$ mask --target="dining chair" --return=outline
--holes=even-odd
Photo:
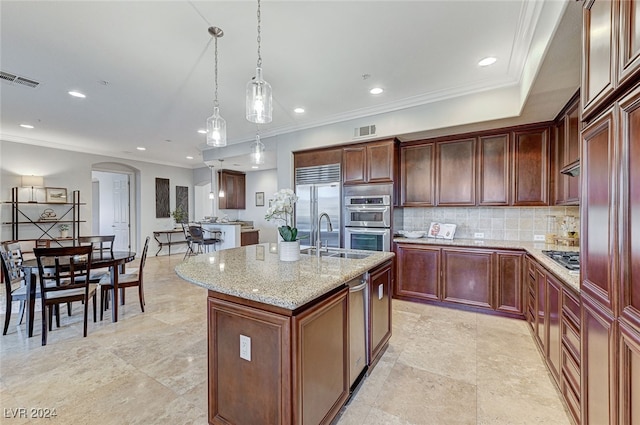
[[[108,255],[113,256],[113,246],[115,238],[115,235],[102,235],[100,236],[79,236],[78,241],[79,245],[88,245],[92,246],[93,251],[92,255],[94,259],[98,256]],[[90,283],[99,283],[104,276],[109,274],[108,269],[99,270],[93,269],[90,275]]]
[[[205,238],[203,228],[199,225],[190,225],[188,228],[192,241],[192,244],[197,244],[199,253],[203,252],[202,247],[204,246],[207,253],[209,248],[212,245],[215,251],[215,244],[220,242],[220,238]]]
[[[20,265],[22,262],[21,248],[19,243],[8,243],[0,245],[0,254],[2,262],[2,270],[5,286],[6,295],[5,320],[4,324],[3,335],[7,333],[11,315],[13,301],[19,301],[19,320],[18,324],[22,324],[25,310],[25,305],[27,298],[27,290]],[[40,295],[38,290],[36,294],[37,298]]]
[[[90,282],[91,259],[93,250],[91,246],[77,246],[73,247],[47,248],[34,248],[34,254],[37,260],[39,275],[39,282],[42,306],[42,346],[47,344],[47,330],[51,329],[52,313],[61,303],[67,303],[80,300],[84,305],[84,323],[83,336],[87,337],[88,321],[88,310],[89,300],[93,299],[93,316],[95,322],[97,318],[96,299],[97,285]]]
[[[185,239],[187,242],[187,249],[183,258],[183,261],[187,256],[194,255],[196,254],[193,250],[193,240],[191,235],[189,231],[189,227],[188,224],[182,223],[181,224]]]
[[[144,246],[137,271],[130,273],[126,273],[118,275],[118,287],[122,293],[121,300],[124,305],[124,289],[131,287],[138,287],[138,292],[141,311],[144,312],[144,308],[145,302],[144,298],[143,277],[143,272],[146,260],[150,238],[151,237],[147,237]],[[100,320],[103,320],[103,314],[108,306],[108,299],[109,293],[113,288],[113,284],[110,278],[104,277],[101,281],[101,297]]]

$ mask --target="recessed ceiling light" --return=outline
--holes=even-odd
[[[21,127],[28,129],[33,129],[34,127],[33,125],[25,124],[20,124],[20,128]]]
[[[493,64],[498,60],[494,57],[487,57],[485,58],[484,58],[478,62],[478,65],[482,67],[488,66]]]
[[[86,98],[86,95],[78,91],[69,91],[68,94],[74,97],[81,98]]]
[[[195,158],[192,156],[186,156],[186,159],[191,160]]]
[[[140,151],[144,151],[147,149],[144,147],[137,147],[136,149]]]
[[[254,169],[258,169],[260,167],[258,165],[254,165],[250,168]]]
[[[201,134],[205,134],[208,132],[204,129],[200,129],[196,131]]]
[[[300,107],[298,107],[294,109],[294,112],[298,114],[301,114],[305,112],[305,109]]]
[[[369,92],[374,95],[380,94],[384,91],[383,89],[379,87],[374,87],[376,88],[372,88]]]

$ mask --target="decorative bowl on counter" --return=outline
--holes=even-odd
[[[414,239],[421,238],[427,233],[424,231],[403,231],[402,233],[404,237]]]

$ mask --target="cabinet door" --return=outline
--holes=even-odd
[[[366,154],[367,182],[372,183],[393,182],[395,156],[394,154],[395,144],[393,140],[390,141],[371,143],[367,145]]]
[[[509,173],[509,134],[480,137],[478,141],[479,146],[478,151],[478,205],[509,205],[509,186],[510,182]]]
[[[616,290],[614,283],[614,259],[616,220],[616,213],[612,199],[612,189],[615,184],[615,161],[614,138],[616,133],[614,109],[611,109],[584,129],[582,136],[583,153],[581,163],[582,190],[581,211],[581,272],[581,291],[602,303],[613,315]]]
[[[321,149],[299,152],[294,152],[294,169],[315,166],[335,164],[342,164],[342,148],[334,148],[332,149]]]
[[[557,383],[560,383],[561,361],[561,330],[562,288],[561,284],[551,274],[547,274],[546,279],[546,293],[547,297],[546,304],[546,339],[546,353],[547,363]]]
[[[512,313],[522,315],[524,310],[523,303],[523,287],[522,283],[523,267],[523,254],[516,252],[507,252],[499,251],[496,256],[497,260],[496,279],[496,310],[508,313]]]
[[[549,160],[549,127],[514,133],[513,156],[513,191],[512,200],[514,206],[547,206],[549,201],[548,190]]]
[[[599,0],[586,1],[583,13],[583,23],[582,70],[581,99],[583,118],[588,118],[598,106],[602,104],[613,91],[616,85],[616,62],[615,57],[617,36],[614,31],[615,26],[614,21],[617,11],[617,1]]]
[[[479,307],[492,308],[492,251],[472,250],[442,249],[443,287],[443,294],[444,300]]]
[[[476,179],[475,166],[476,142],[474,138],[462,140],[443,142],[439,142],[436,146],[437,176],[436,182],[437,186],[437,205],[442,206],[467,205],[475,205],[475,177]]]
[[[640,68],[640,26],[639,22],[640,16],[640,3],[636,0],[625,0],[620,2],[619,21],[619,46],[618,55],[619,59],[618,66],[618,86],[635,76]]]
[[[619,198],[621,211],[620,217],[622,230],[620,244],[620,280],[621,284],[620,293],[620,302],[621,316],[634,326],[636,330],[640,330],[640,141],[640,89],[636,89],[627,97],[620,102],[621,116],[620,128],[622,129],[621,136],[621,172],[622,180],[620,185],[621,191]]]
[[[246,193],[245,189],[246,185],[246,178],[245,174],[239,174],[235,176],[234,183],[235,201],[235,205],[236,209],[246,209]]]
[[[435,149],[433,143],[426,143],[424,144],[409,146],[403,146],[400,148],[401,196],[401,206],[433,206],[435,201],[434,190],[435,175],[434,156]]]
[[[366,150],[365,146],[358,146],[354,147],[343,148],[343,184],[347,185],[350,184],[359,184],[366,183],[366,174],[365,170],[366,164]]]
[[[395,287],[394,296],[403,299],[412,299],[441,300],[439,285],[440,279],[440,249],[413,244],[398,244],[396,249],[397,257],[397,276]]]
[[[640,423],[640,332],[622,322],[620,324],[620,373],[619,377],[620,381],[619,386],[620,390],[619,397],[621,407],[619,424],[624,425],[631,425]]]
[[[587,294],[581,292],[582,302],[581,339],[582,347],[581,372],[582,386],[581,403],[582,425],[617,424],[618,393],[616,384],[618,371],[616,354],[617,348],[617,322],[597,301],[593,301]]]
[[[565,166],[580,159],[580,126],[578,105],[576,101],[575,106],[568,112],[565,119],[566,123],[565,150]],[[565,204],[578,205],[580,197],[579,177],[575,177],[562,175],[565,180]]]
[[[392,271],[391,262],[371,272],[369,284],[370,304],[370,327],[369,331],[370,351],[369,353],[370,365],[376,363],[382,353],[382,350],[390,339],[392,330],[391,313],[391,293]]]

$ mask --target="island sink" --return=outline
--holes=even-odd
[[[323,257],[346,258],[351,259],[364,259],[369,257],[374,253],[352,252],[341,249],[331,248],[325,248],[320,250],[320,256]],[[316,255],[316,248],[307,248],[301,249],[301,255]]]

